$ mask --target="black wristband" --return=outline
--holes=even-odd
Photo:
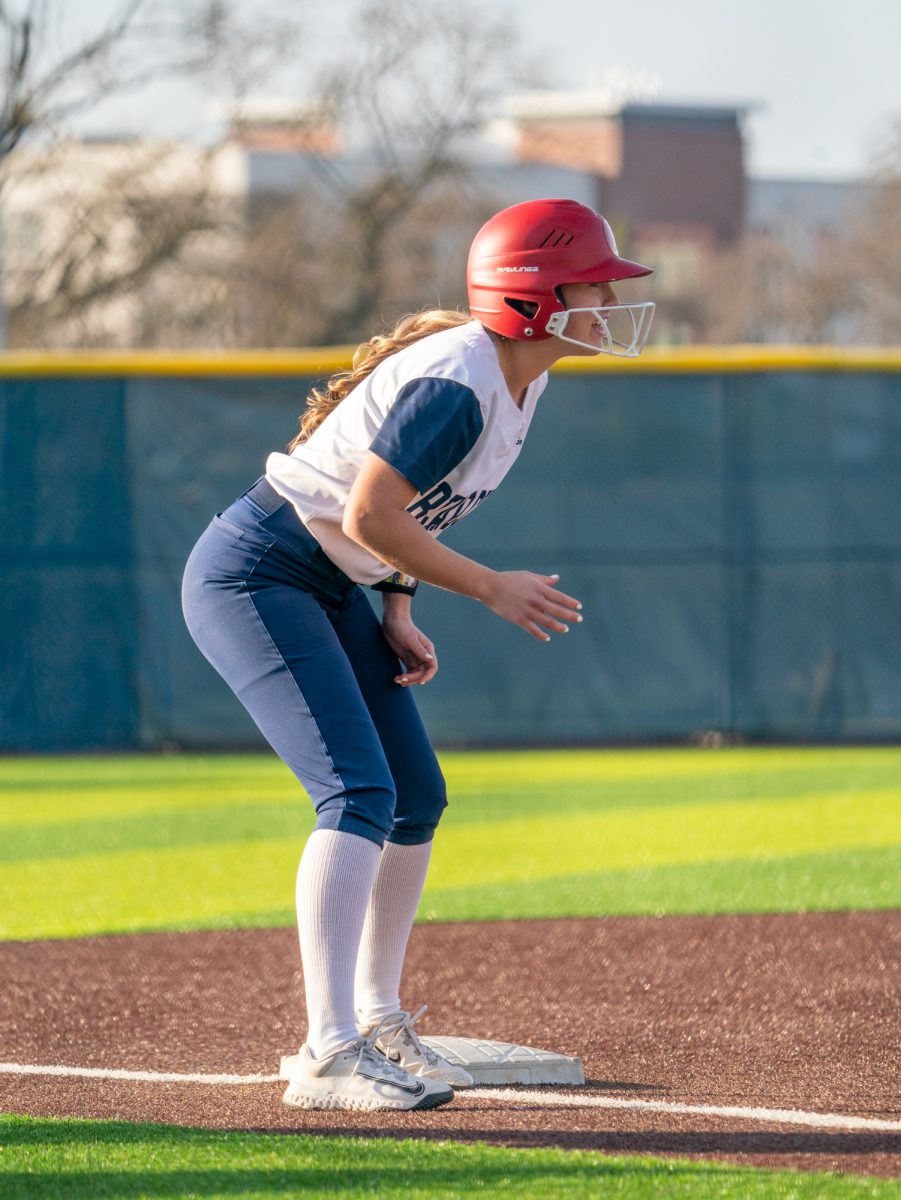
[[[373,590],[391,593],[399,593],[414,596],[419,582],[413,577],[398,571],[372,586]]]

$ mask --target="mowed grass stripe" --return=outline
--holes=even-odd
[[[597,797],[607,790],[633,789],[662,798],[668,791],[744,795],[758,787],[761,795],[777,789],[816,790],[854,790],[888,786],[901,779],[901,748],[810,749],[792,750],[761,748],[752,750],[526,751],[470,753],[444,752],[440,757],[454,798],[542,794],[548,802],[559,791],[578,797],[580,783]],[[81,818],[115,817],[125,810],[148,813],[189,807],[303,801],[303,792],[292,775],[272,754],[216,758],[185,756],[72,759],[0,759],[0,823],[7,825],[71,819],[74,807]]]
[[[581,813],[577,818],[545,815],[472,825],[449,815],[436,842],[425,901],[427,909],[429,894],[530,882],[540,893],[542,881],[616,871],[645,870],[731,860],[734,864],[852,850],[877,849],[901,844],[901,811],[894,788],[850,799],[841,793],[779,801],[741,801]],[[0,938],[47,937],[150,928],[207,926],[235,913],[282,910],[292,887],[302,838],[236,841],[7,863],[0,870]],[[717,901],[710,897],[707,911],[729,911],[729,886]],[[841,907],[841,881],[837,879],[833,906]]]
[[[310,802],[291,774],[271,757],[235,760],[232,775],[219,763],[181,758],[164,760],[166,771],[154,769],[151,760],[133,758],[134,787],[121,784],[127,760],[114,759],[116,787],[105,784],[94,792],[83,761],[77,763],[83,777],[79,783],[61,782],[59,789],[9,789],[0,798],[0,861],[94,854],[167,845],[182,846],[208,842],[307,835],[314,819]],[[821,761],[783,771],[708,772],[720,759],[699,751],[690,752],[695,773],[660,779],[640,772],[630,779],[611,769],[607,752],[577,753],[575,766],[557,754],[442,755],[452,800],[447,819],[456,823],[513,820],[553,812],[556,816],[663,805],[797,797],[839,790],[851,801],[873,790],[896,789],[901,760],[879,750],[849,763],[836,767],[832,750]],[[109,760],[96,760],[98,777],[109,774]],[[45,768],[37,761],[29,763],[45,779]],[[56,763],[62,780],[67,778],[63,763]],[[13,760],[17,775],[21,775],[21,762]],[[155,781],[151,788],[145,786],[149,774]],[[0,774],[10,764],[0,762]]]
[[[37,826],[71,822],[75,813],[81,821],[117,820],[125,816],[153,816],[200,808],[211,811],[254,805],[291,804],[308,805],[307,797],[293,777],[288,773],[284,779],[274,780],[236,779],[186,783],[181,777],[163,778],[147,790],[137,781],[133,786],[117,782],[116,786],[95,791],[87,782],[79,786],[43,787],[39,789],[9,789],[0,796],[0,829],[5,833],[20,826]]]
[[[901,908],[901,847],[879,849],[847,850],[821,854],[719,861],[616,870],[543,878],[539,887],[530,881],[446,889],[430,888],[424,898],[419,918],[428,921],[495,920],[556,916],[645,915],[782,912]],[[252,923],[262,926],[291,922],[293,914],[285,908],[281,920],[273,920],[274,914],[262,914]]]
[[[212,845],[220,842],[305,839],[314,826],[314,815],[308,801],[303,797],[298,801],[252,806],[186,808],[175,812],[132,814],[126,811],[119,818],[47,823],[3,830],[0,845],[0,864],[51,858],[74,858],[129,851]]]
[[[701,773],[666,779],[639,778],[632,780],[599,778],[582,781],[563,781],[533,776],[528,783],[493,782],[489,784],[462,786],[451,778],[449,785],[451,810],[456,821],[477,822],[508,819],[551,812],[560,815],[603,810],[680,805],[698,802],[726,803],[745,800],[788,799],[839,791],[851,800],[873,791],[898,789],[897,768],[893,765],[857,773],[845,780],[831,768],[808,769],[775,774],[767,772],[707,776]]]
[[[0,862],[13,862],[31,858],[72,857],[137,849],[199,845],[238,840],[269,840],[286,837],[306,837],[315,823],[311,802],[298,786],[290,794],[279,797],[273,791],[254,794],[250,789],[236,790],[228,802],[221,792],[199,804],[196,793],[169,796],[167,804],[152,812],[129,801],[128,793],[121,793],[120,808],[114,815],[70,818],[80,807],[74,796],[66,807],[69,820],[26,820],[24,801],[21,823],[2,826]],[[695,803],[732,804],[741,801],[816,799],[823,791],[815,786],[828,774],[806,773],[803,778],[728,776],[716,781],[692,776],[664,784],[655,781],[549,784],[533,781],[529,788],[481,789],[468,793],[454,787],[445,825],[484,825],[489,822],[513,822],[547,815],[551,806],[555,819],[615,810],[634,812],[640,808],[670,807]],[[876,789],[871,774],[866,788],[860,780],[854,788],[840,793],[849,804],[864,802],[875,790],[894,794],[894,786]]]
[[[384,1200],[433,1200],[437,1197],[518,1197],[522,1200],[642,1200],[656,1196],[710,1200],[879,1200],[899,1194],[893,1181],[833,1174],[754,1169],[726,1164],[630,1156],[609,1156],[589,1150],[517,1149],[489,1145],[405,1140],[213,1131],[101,1121],[41,1119],[0,1115],[0,1141],[3,1145],[3,1195],[6,1200],[94,1200],[101,1197],[202,1196],[207,1200],[221,1200],[239,1195],[247,1200],[301,1195],[309,1200],[361,1200],[377,1196]]]
[[[654,747],[634,750],[612,749],[489,752],[469,753],[444,752],[441,757],[449,782],[463,789],[468,785],[489,790],[494,785],[527,784],[540,778],[552,782],[634,782],[646,780],[668,783],[687,777],[710,779],[731,775],[763,776],[772,772],[779,775],[829,772],[834,788],[849,786],[873,772],[888,772],[888,779],[901,780],[901,747],[777,747],[725,748],[714,750]]]
[[[881,850],[862,850],[758,860],[725,860],[708,863],[558,876],[540,881],[443,890],[427,888],[416,919],[423,922],[621,915],[678,915],[892,909],[901,907],[901,849],[894,847]],[[233,911],[208,920],[203,927],[216,929],[291,926],[296,914],[288,902],[271,909]],[[175,924],[160,929],[178,929]]]
[[[448,886],[511,882],[526,877],[537,880],[559,874],[561,860],[575,873],[602,868],[606,870],[722,859],[750,859],[852,848],[876,847],[901,844],[901,807],[894,787],[850,799],[843,793],[807,796],[794,800],[721,802],[583,814],[570,824],[552,816],[514,819],[475,826],[451,824],[443,837],[435,840],[430,877]],[[485,843],[507,851],[486,856]]]
[[[153,787],[178,779],[205,782],[246,778],[264,783],[267,778],[292,779],[290,772],[273,754],[261,753],[211,755],[183,754],[150,754],[8,757],[0,760],[0,790],[30,787],[56,789],[85,787],[97,792],[106,787],[146,786]]]

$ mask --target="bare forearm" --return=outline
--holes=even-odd
[[[346,535],[396,570],[444,589],[478,599],[499,617],[518,625],[538,640],[549,641],[547,630],[564,633],[569,630],[563,619],[581,621],[579,601],[557,590],[558,575],[540,575],[527,571],[495,571],[437,543],[407,510],[416,494],[415,485],[371,452],[366,458],[347,499],[342,526]],[[408,619],[399,624],[411,624]]]
[[[488,597],[496,572],[442,545],[428,534],[410,514],[402,510],[389,510],[367,517],[361,517],[345,526],[345,532],[384,562],[396,569],[430,584],[484,601]]]

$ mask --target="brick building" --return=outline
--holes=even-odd
[[[698,269],[705,253],[736,241],[744,227],[746,190],[743,121],[749,107],[631,102],[613,105],[605,93],[536,92],[509,98],[504,110],[505,135],[516,162],[551,163],[590,172],[596,180],[596,204],[611,221],[625,252],[647,257],[659,264],[658,286],[675,288]]]

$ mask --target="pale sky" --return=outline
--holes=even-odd
[[[862,174],[886,140],[892,119],[901,120],[901,0],[514,0],[480,0],[482,13],[507,17],[525,54],[538,62],[546,83],[572,90],[601,84],[610,71],[646,81],[661,102],[682,100],[755,106],[746,123],[749,173],[758,177],[848,178]],[[215,131],[209,88],[171,82],[140,94],[115,99],[90,117],[91,129],[188,136]],[[296,0],[292,6],[305,25],[304,51],[334,60],[351,35],[361,0]],[[73,20],[94,22],[117,7],[116,0],[67,0]],[[266,93],[275,95],[297,90],[296,75],[271,81]],[[272,0],[237,0],[248,16],[260,12]]]

